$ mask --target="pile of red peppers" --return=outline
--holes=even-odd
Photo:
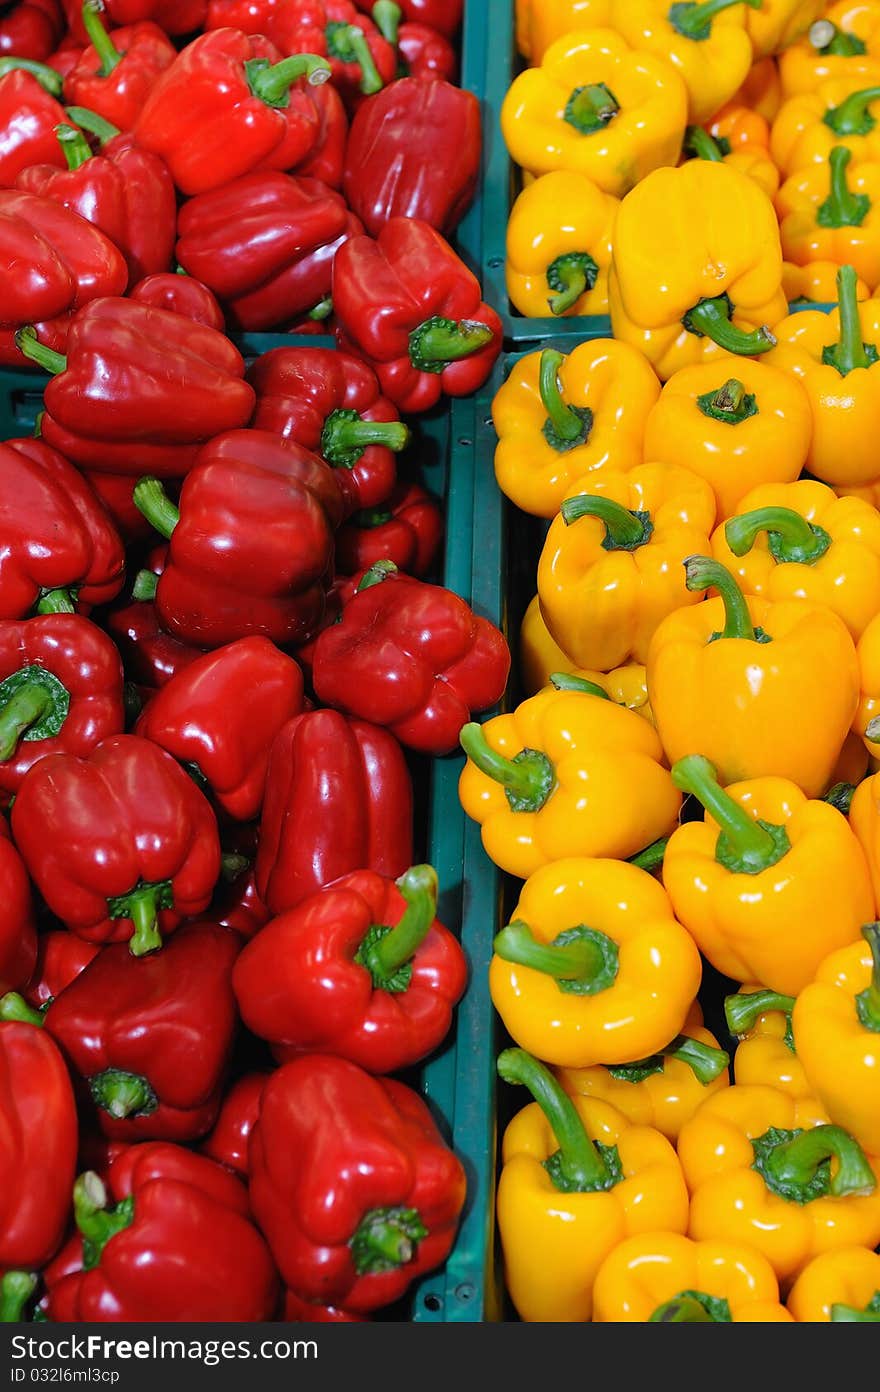
[[[413,772],[457,749],[461,727],[501,698],[511,660],[501,633],[437,580],[444,512],[412,467],[418,415],[484,383],[501,348],[501,323],[450,240],[475,191],[481,155],[478,101],[456,84],[462,0],[20,0],[0,5],[0,263],[17,268],[0,282],[0,365],[31,370],[45,401],[34,437],[0,442],[0,1320],[74,1321],[352,1321],[393,1310],[415,1279],[448,1257],[465,1200],[465,1172],[420,1094],[398,1078],[443,1044],[468,979],[456,931],[437,919],[438,883],[414,815]],[[243,355],[243,331],[296,335],[258,358]]]

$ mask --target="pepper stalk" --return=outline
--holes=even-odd
[[[758,874],[776,864],[791,848],[786,828],[755,819],[719,785],[716,772],[709,760],[700,755],[688,755],[673,764],[670,776],[677,788],[696,797],[720,828],[715,855],[716,860],[732,873]]]
[[[544,752],[526,748],[510,760],[491,748],[480,725],[470,721],[460,731],[460,744],[469,759],[482,773],[503,785],[512,811],[537,812],[543,807],[556,787],[556,777],[553,765]]]

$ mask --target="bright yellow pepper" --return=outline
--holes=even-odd
[[[822,13],[825,7],[825,0],[762,0],[762,3],[746,11],[746,23],[756,61],[780,53],[807,31]]]
[[[843,815],[827,802],[809,800],[788,780],[771,777],[750,780],[721,789],[709,762],[693,754],[673,765],[673,778],[682,791],[692,793],[707,811],[703,822],[685,822],[670,836],[663,862],[663,881],[678,920],[686,927],[707,959],[722,973],[740,982],[755,981],[772,991],[792,996],[810,981],[819,963],[834,949],[856,941],[874,898],[865,858]]]
[[[611,229],[619,201],[601,190],[584,175],[560,170],[544,175],[532,182],[516,199],[508,222],[506,246],[506,286],[511,301],[520,313],[528,317],[558,316],[607,313],[608,303],[607,281],[611,255]]]
[[[837,271],[838,308],[830,314],[812,310],[793,314],[774,327],[778,345],[769,356],[769,362],[798,378],[806,391],[813,419],[813,432],[805,466],[812,475],[837,488],[863,487],[874,483],[880,475],[876,441],[880,435],[880,298],[857,302],[855,269],[846,265]]]
[[[500,489],[522,510],[541,517],[554,518],[569,487],[586,473],[610,466],[625,472],[642,461],[645,421],[661,390],[652,368],[636,350],[610,339],[595,339],[580,344],[565,356],[550,348],[521,357],[493,399],[492,416],[499,440],[495,453],[495,474]]]
[[[603,695],[549,688],[524,701],[514,713],[498,716],[481,725],[466,724],[460,739],[468,758],[459,782],[459,796],[465,812],[481,825],[483,845],[491,860],[508,872],[525,880],[542,865],[575,855],[627,859],[667,834],[675,823],[682,801],[665,766],[659,738],[648,722]]]
[[[880,513],[861,498],[839,497],[828,486],[810,479],[786,484],[766,484],[753,489],[740,500],[735,513],[712,536],[712,552],[716,559],[734,574],[745,592],[775,602],[801,598],[830,608],[843,620],[856,643],[880,607]]]
[[[781,85],[777,63],[774,58],[768,57],[754,63],[741,87],[732,101],[762,117],[767,123],[772,122],[779,109],[782,99]],[[767,140],[769,144],[769,130]]]
[[[874,773],[859,784],[853,796],[849,814],[850,824],[862,848],[871,877],[876,902],[880,907],[880,774]],[[863,923],[873,918],[873,914],[865,914]]]
[[[730,1033],[738,1037],[733,1063],[735,1083],[742,1086],[770,1086],[787,1095],[799,1105],[801,1118],[809,1125],[825,1124],[833,1120],[818,1101],[795,1051],[791,1020],[795,997],[761,988],[754,982],[742,986],[740,992],[725,998],[725,1015]]]
[[[760,483],[788,483],[799,477],[808,452],[812,428],[810,406],[802,387],[788,373],[753,359],[734,359],[725,355],[720,360],[681,369],[668,379],[645,424],[645,457],[683,466],[707,480],[715,492],[719,520],[730,516],[743,496]]]
[[[512,159],[533,175],[563,169],[585,174],[607,193],[620,197],[658,166],[674,164],[680,152],[687,112],[687,91],[681,78],[663,58],[631,49],[619,35],[610,29],[590,29],[568,34],[547,48],[540,66],[527,69],[515,78],[504,99],[501,111],[501,130]]]
[[[653,725],[653,714],[648,700],[645,668],[643,664],[631,663],[606,673],[600,673],[590,669],[579,669],[554,641],[548,631],[541,615],[539,598],[536,594],[527,608],[520,630],[519,649],[520,675],[526,695],[532,695],[548,685],[553,675],[565,674],[584,679],[600,687],[617,703],[641,715]]]
[[[839,268],[838,264],[833,262],[811,262],[802,267],[786,261],[783,265],[783,288],[788,300],[792,303],[799,300],[804,300],[822,304],[833,302],[837,294],[836,278]],[[857,300],[869,300],[871,292],[860,278],[857,282]]]
[[[516,0],[516,26],[518,51],[534,63],[539,63],[548,47],[558,39],[576,30],[603,28],[612,25],[612,12],[614,0]]]
[[[715,113],[705,125],[708,133],[720,147],[722,153],[727,154],[741,147],[759,146],[767,150],[769,146],[770,131],[769,120],[751,105],[744,102],[736,96]],[[770,59],[770,67],[774,66]]]
[[[726,152],[718,141],[700,126],[690,126],[686,137],[685,150],[701,160],[723,164],[751,178],[771,200],[779,188],[779,173],[766,148],[759,145],[739,145]]]
[[[677,1149],[691,1194],[689,1235],[696,1239],[748,1243],[768,1259],[781,1283],[790,1281],[818,1253],[859,1244],[871,1246],[880,1241],[880,1192],[876,1181],[880,1161],[866,1155],[856,1141],[837,1125],[806,1126],[797,1101],[770,1087],[736,1085],[707,1098],[693,1118],[681,1130]]]
[[[880,283],[880,163],[862,164],[847,172],[853,155],[842,145],[833,147],[827,164],[810,165],[790,176],[779,193],[776,204],[779,215],[783,255],[787,261],[804,265],[818,260],[852,265],[861,279],[874,291]]]
[[[546,1068],[519,1048],[501,1053],[497,1070],[504,1081],[527,1086],[536,1100],[515,1115],[505,1131],[502,1146],[502,1168],[497,1188],[496,1217],[503,1255],[507,1288],[521,1320],[532,1322],[584,1322],[591,1318],[593,1281],[603,1260],[626,1236],[661,1230],[684,1233],[688,1219],[688,1196],[680,1164],[671,1143],[652,1128],[629,1125],[615,1109],[599,1101],[568,1097]]]
[[[846,78],[823,81],[816,90],[792,97],[783,103],[771,127],[770,151],[781,173],[786,177],[814,163],[827,164],[833,146],[841,145],[851,150],[854,164],[880,161],[880,126],[873,105],[880,100],[880,86],[876,81],[855,91]]]
[[[619,1244],[602,1263],[594,1284],[593,1322],[792,1322],[792,1317],[780,1302],[778,1283],[770,1263],[752,1248],[721,1242],[697,1242],[676,1233],[666,1232],[628,1238]]]
[[[863,739],[866,750],[872,755],[880,753],[877,739],[868,736],[868,729],[870,725],[872,736],[880,736],[880,657],[880,611],[866,627],[858,643],[857,656],[859,661],[861,694],[859,706],[854,722],[854,729]]]
[[[666,614],[702,598],[685,587],[684,559],[706,550],[715,517],[715,499],[711,487],[700,477],[676,466],[645,463],[626,473],[611,469],[583,478],[571,487],[548,532],[538,564],[537,579],[542,616],[554,640],[581,667],[608,671],[632,659],[644,663],[652,635]]]
[[[525,883],[509,924],[496,935],[488,979],[493,1003],[514,1042],[553,1065],[581,1069],[599,1064],[631,1064],[657,1054],[679,1035],[701,982],[701,961],[691,936],[674,919],[668,897],[658,881],[641,869],[617,860],[571,858],[543,866]]]
[[[688,586],[700,590],[715,587],[721,597],[669,615],[656,630],[647,659],[648,691],[663,746],[671,762],[698,750],[712,761],[723,783],[772,774],[793,780],[809,797],[824,794],[858,705],[859,681],[855,645],[840,617],[823,607],[800,599],[772,604],[753,596],[745,597],[730,572],[715,560],[695,555],[686,562]]]
[[[831,786],[824,796],[848,816],[851,800],[857,785],[867,776],[869,765],[868,748],[855,730],[851,730],[845,741],[830,781]]]
[[[781,289],[782,259],[776,214],[766,194],[747,176],[723,163],[693,159],[674,169],[656,169],[622,201],[613,232],[613,253],[608,288],[613,335],[644,352],[663,381],[681,368],[718,356],[721,350],[749,357],[766,352],[776,341],[767,326],[782,318],[787,308]]]
[[[778,60],[779,78],[784,99],[814,92],[819,84],[834,79],[846,81],[851,92],[880,80],[880,3],[876,0],[837,0],[827,7],[823,18],[812,25],[809,33],[781,53]]]
[[[787,1305],[797,1322],[880,1322],[880,1255],[861,1246],[853,1246],[818,1255],[802,1270],[789,1293]]]

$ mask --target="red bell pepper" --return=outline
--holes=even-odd
[[[339,570],[348,575],[360,574],[385,558],[392,561],[400,571],[412,576],[422,577],[429,573],[438,552],[443,532],[443,516],[440,507],[418,484],[401,482],[384,505],[358,512],[340,530],[337,536],[336,561]]]
[[[225,332],[225,317],[217,299],[208,287],[194,277],[179,273],[161,272],[146,277],[131,288],[128,293],[128,298],[138,303],[176,313],[220,332]]]
[[[284,59],[272,42],[258,34],[250,37],[236,29],[226,28],[204,34],[188,45],[155,84],[141,112],[134,131],[138,143],[164,158],[179,189],[188,196],[214,190],[258,168],[288,170],[307,158],[321,137],[321,120],[307,88],[326,81],[331,71],[324,59],[305,53]]]
[[[235,346],[222,334],[200,324],[184,321],[179,314],[118,298],[103,298],[84,308],[70,324],[66,356],[55,354],[26,330],[17,337],[26,355],[54,375],[44,390],[43,438],[79,465],[89,470],[138,476],[148,471],[162,477],[182,477],[192,464],[202,443],[216,434],[248,423],[256,397],[244,379],[244,361]],[[76,216],[45,200],[49,206],[66,217]]]
[[[46,756],[59,753],[87,756],[103,738],[121,733],[124,725],[122,662],[112,640],[94,624],[78,615],[59,613],[18,621],[0,621],[0,791],[16,794],[28,770]]]
[[[285,347],[271,350],[255,360],[247,375],[258,397],[253,426],[279,434],[322,456],[335,470],[349,512],[386,503],[397,478],[394,454],[402,450],[411,438],[407,426],[400,422],[396,408],[382,396],[375,373],[368,365],[352,355],[321,348]]]
[[[63,80],[76,65],[83,51],[83,46],[77,43],[68,35],[63,41],[60,47],[53,52],[46,60],[46,64],[57,72]]]
[[[358,352],[374,367],[385,395],[404,412],[420,412],[435,406],[443,395],[469,395],[484,383],[501,348],[502,332],[498,314],[482,302],[479,283],[438,232],[427,223],[411,217],[391,217],[380,230],[377,239],[353,237],[340,248],[334,263],[332,293],[340,346]]]
[[[135,505],[133,499],[133,489],[137,479],[129,476],[104,473],[82,469],[82,474],[99,499],[126,544],[151,540],[153,536],[152,530]]]
[[[410,76],[421,80],[440,79],[450,82],[456,81],[458,70],[457,54],[448,39],[435,29],[421,23],[401,23],[403,15],[400,5],[393,0],[377,0],[371,9],[372,18],[388,41],[398,50],[398,77]]]
[[[26,366],[16,331],[25,325],[35,324],[44,343],[57,350],[65,348],[73,312],[100,296],[122,294],[128,282],[128,271],[122,253],[100,229],[50,198],[14,189],[1,189],[0,194],[0,264],[17,269],[15,274],[5,274],[0,285],[0,364]]]
[[[0,1115],[3,1119],[3,1145],[0,1154],[0,1236],[0,1272],[39,1270],[53,1256],[63,1238],[70,1211],[70,1196],[75,1170],[78,1126],[74,1098],[67,1068],[55,1043],[45,1032],[28,1024],[0,1020]],[[3,1312],[4,1322],[22,1317],[7,1307]],[[4,1281],[3,1296],[10,1294]]]
[[[397,0],[407,21],[424,24],[449,38],[454,37],[461,24],[464,0]]]
[[[279,1059],[312,1050],[344,1057],[373,1073],[390,1074],[420,1061],[442,1042],[450,1027],[452,1011],[464,991],[467,976],[464,955],[455,937],[436,919],[437,875],[431,866],[411,868],[395,882],[367,870],[343,877],[268,924],[244,949],[234,969],[233,986],[244,1024],[256,1035],[270,1042]]]
[[[348,204],[374,237],[392,217],[417,218],[448,235],[452,233],[474,198],[481,163],[481,112],[476,96],[444,81],[405,77],[390,85],[356,113],[350,130],[343,185]]]
[[[41,61],[49,56],[63,33],[64,21],[58,0],[22,0],[22,2],[3,6],[0,16],[0,56],[14,55],[23,58]]]
[[[76,469],[65,458],[39,440],[23,439],[0,443],[0,534],[4,538],[0,554],[0,619],[23,618],[35,605],[39,612],[73,611],[74,602],[91,605],[106,603],[123,587],[125,556],[119,535],[91,488]]]
[[[307,156],[292,168],[291,172],[303,177],[315,178],[337,190],[341,190],[349,125],[344,105],[335,87],[329,82],[310,90],[310,96],[319,118],[319,131],[314,146]]]
[[[104,7],[100,0],[85,0],[82,9],[83,22],[90,41],[63,83],[66,104],[92,110],[123,132],[131,130],[148,96],[159,77],[176,59],[177,51],[163,30],[153,22],[146,21],[115,29],[109,34],[100,17]]]
[[[247,1191],[238,1177],[206,1157],[170,1143],[155,1142],[129,1146],[110,1166],[107,1186],[93,1171],[81,1174],[74,1185],[73,1206],[78,1232],[44,1273],[49,1319],[56,1322],[258,1322],[272,1319],[278,1299],[277,1275],[265,1242],[250,1220]]]
[[[29,193],[45,196],[75,212],[101,230],[124,255],[132,281],[168,268],[173,253],[177,210],[174,184],[161,159],[135,146],[130,136],[120,134],[115,127],[107,127],[110,133],[102,142],[102,153],[94,156],[84,134],[73,125],[61,124],[56,131],[69,167],[63,171],[46,164],[34,164],[17,176],[16,187]],[[92,113],[72,108],[86,129],[93,124]]]
[[[272,1075],[264,1089],[259,1117],[252,1133],[250,1194],[254,1215],[265,1235],[285,1284],[303,1299],[364,1314],[399,1298],[414,1279],[441,1263],[450,1251],[465,1196],[465,1175],[459,1160],[443,1141],[424,1101],[403,1083],[373,1077],[346,1060],[314,1053],[288,1062]]]
[[[68,120],[64,108],[56,98],[61,98],[62,79],[56,71],[46,65],[18,56],[0,57],[0,187],[12,187],[18,174],[32,163],[45,162],[64,168],[65,161],[55,136],[55,126]]]
[[[255,870],[249,866],[227,884],[222,881],[211,907],[211,915],[213,920],[236,931],[244,940],[249,940],[269,921],[271,914],[260,898],[256,888]]]
[[[0,883],[3,887],[3,898],[0,907],[0,993],[21,989],[32,977],[37,963],[38,944],[33,909],[30,882],[20,855],[12,843],[5,818],[0,815]]]
[[[123,598],[103,615],[105,626],[119,649],[127,677],[138,685],[152,689],[159,688],[202,655],[202,650],[177,639],[161,629],[153,601]]]
[[[29,871],[49,907],[68,928],[93,942],[127,942],[135,956],[155,951],[183,918],[199,914],[209,903],[221,866],[216,820],[209,804],[193,781],[170,756],[149,741],[130,735],[120,735],[104,740],[86,760],[63,754],[50,755],[33,767],[21,785],[12,812],[13,835]]]
[[[403,575],[387,562],[380,562],[363,576],[354,595],[343,608],[339,622],[319,635],[313,652],[312,679],[318,699],[347,713],[388,728],[406,747],[440,756],[457,748],[461,727],[477,712],[493,706],[504,692],[510,667],[510,653],[502,633],[487,620],[474,614],[464,600],[449,590]]]
[[[333,1306],[325,1306],[303,1300],[294,1292],[285,1290],[283,1320],[287,1323],[343,1323],[366,1322],[368,1317],[343,1310]]]
[[[167,33],[175,35],[187,35],[193,33],[204,25],[207,10],[207,0],[104,0],[104,9],[109,20],[114,25],[122,26],[151,21],[159,26]],[[81,43],[87,41],[88,37],[83,18],[83,0],[63,0],[68,26],[74,38]]]
[[[249,1073],[237,1080],[227,1091],[212,1131],[201,1143],[200,1150],[214,1160],[227,1166],[245,1178],[249,1176],[249,1137],[258,1117],[262,1093],[269,1075],[265,1073]]]
[[[267,171],[248,174],[220,189],[190,199],[180,212],[176,255],[181,267],[207,284],[223,303],[231,323],[240,329],[258,331],[275,328],[320,306],[330,295],[333,260],[340,245],[363,230],[340,194],[316,180]]]
[[[284,913],[321,888],[354,871],[366,868],[393,879],[412,865],[412,787],[405,760],[397,742],[384,731],[359,721],[348,721],[335,711],[317,710],[297,716],[278,734],[271,752],[255,869],[258,894],[273,914]]]
[[[73,934],[63,930],[50,930],[39,935],[36,947],[36,962],[29,980],[20,991],[26,1003],[38,1010],[46,1006],[68,986],[102,950],[99,945],[87,942]]]
[[[226,432],[205,446],[184,483],[178,510],[165,496],[157,479],[141,479],[135,491],[135,501],[156,528],[171,540],[168,563],[158,581],[156,604],[160,622],[175,636],[205,648],[215,648],[249,635],[262,634],[280,645],[306,640],[320,625],[332,569],[334,532],[342,517],[343,503],[333,470],[293,442],[260,430]]]
[[[303,710],[303,681],[299,665],[263,636],[245,637],[196,659],[169,681],[148,704],[136,727],[136,733],[163,747],[189,770],[195,770],[226,813],[239,822],[257,817],[263,801],[271,743],[284,724]],[[0,646],[0,672],[2,676],[2,650]]]

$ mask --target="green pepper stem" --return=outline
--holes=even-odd
[[[765,989],[749,993],[736,993],[726,996],[724,1002],[724,1013],[728,1029],[732,1035],[739,1037],[747,1035],[754,1028],[759,1017],[765,1013],[778,1012],[790,1018],[795,1002],[795,997]]]
[[[724,605],[725,623],[719,636],[724,639],[733,638],[755,641],[756,637],[746,600],[735,578],[729,570],[716,560],[703,556],[690,556],[684,560],[686,575],[686,588],[692,592],[713,588],[717,589]]]
[[[694,41],[701,41],[710,37],[712,22],[718,14],[740,3],[744,3],[755,9],[760,8],[763,0],[703,0],[703,3],[690,3],[686,2],[673,4],[669,12],[669,22],[679,34]]]
[[[382,446],[394,452],[401,452],[410,440],[410,429],[402,421],[369,421],[358,416],[351,418],[344,412],[333,412],[325,424],[321,444],[323,454],[346,454],[350,451],[362,451],[371,445]]]
[[[868,987],[857,995],[856,1000],[857,1015],[862,1026],[872,1032],[880,1032],[880,923],[876,921],[862,926],[862,935],[870,947],[872,959],[872,975]]]
[[[0,1281],[0,1323],[22,1322],[24,1308],[36,1289],[38,1277],[35,1273],[14,1270],[6,1272]]]
[[[649,873],[653,872],[663,864],[668,843],[670,838],[668,836],[660,838],[629,859],[629,863]]]
[[[82,21],[91,44],[95,49],[100,62],[97,76],[108,77],[118,65],[124,54],[116,48],[100,17],[104,7],[100,0],[84,0],[82,11]]]
[[[716,1322],[703,1303],[692,1296],[678,1296],[657,1307],[650,1317],[648,1322]]]
[[[546,349],[541,352],[539,372],[539,389],[542,402],[556,435],[564,441],[574,440],[583,432],[583,421],[565,401],[562,394],[558,376],[558,371],[565,359],[563,354],[553,349]]]
[[[89,161],[92,157],[92,152],[83,133],[72,126],[61,123],[55,127],[55,133],[58,139],[65,157],[69,171],[74,171]]]
[[[179,519],[179,509],[168,497],[160,480],[146,475],[134,486],[132,495],[134,504],[159,534],[170,540]]]
[[[730,353],[745,356],[753,356],[764,353],[776,345],[776,339],[767,325],[751,331],[742,330],[731,322],[731,306],[726,294],[712,299],[705,299],[689,310],[682,321],[685,328],[698,336],[705,336]]]
[[[685,148],[691,150],[696,157],[710,162],[723,162],[724,156],[720,146],[710,133],[699,126],[694,125],[687,128],[685,140]]]
[[[548,298],[549,309],[554,316],[562,316],[572,309],[584,293],[595,287],[600,267],[588,252],[571,252],[559,255],[547,267],[546,278],[549,288],[557,293]]]
[[[700,755],[688,755],[673,764],[671,772],[673,783],[682,791],[694,795],[719,826],[724,838],[724,846],[732,851],[740,867],[747,873],[757,873],[773,864],[780,858],[775,841],[766,827],[752,818],[719,784],[716,772],[709,760]]]
[[[725,524],[725,539],[734,556],[740,557],[749,552],[761,531],[769,533],[775,544],[771,552],[778,563],[815,564],[827,551],[831,540],[827,532],[813,526],[796,511],[785,507],[769,506],[730,518]]]
[[[567,526],[586,516],[597,517],[604,525],[606,535],[602,545],[609,550],[634,550],[647,543],[652,529],[644,513],[633,512],[610,498],[599,495],[582,494],[565,499],[561,505],[561,514]]]
[[[360,1275],[390,1271],[410,1262],[414,1257],[417,1243],[429,1235],[418,1211],[414,1208],[374,1208],[365,1214],[348,1243],[356,1272]]]
[[[90,1079],[90,1089],[93,1101],[115,1119],[124,1119],[139,1113],[147,1113],[156,1109],[157,1101],[154,1091],[144,1076],[118,1069],[108,1069]]]
[[[151,601],[155,599],[160,577],[148,569],[141,569],[136,576],[132,588],[132,598],[137,601]]]
[[[64,109],[71,120],[84,130],[96,136],[102,146],[120,134],[120,129],[95,112],[87,108],[75,106],[69,106]]]
[[[865,54],[868,46],[857,35],[841,29],[826,18],[815,21],[808,31],[808,41],[813,48],[824,55],[831,54],[837,56],[851,57]]]
[[[846,265],[839,268],[836,276],[840,330],[838,342],[824,347],[822,355],[823,363],[834,367],[843,376],[858,368],[866,369],[878,360],[877,346],[863,342],[857,294],[857,274],[853,266]]]
[[[716,1079],[729,1066],[730,1058],[727,1052],[685,1035],[679,1035],[670,1045],[660,1051],[662,1055],[671,1059],[676,1059],[686,1064],[700,1083],[705,1086]]]
[[[337,23],[328,26],[328,52],[343,63],[357,65],[361,71],[359,90],[363,95],[372,95],[381,90],[384,85],[363,30],[356,24]]]
[[[472,763],[486,776],[501,784],[521,805],[520,810],[540,811],[556,784],[552,765],[545,755],[535,750],[523,750],[517,760],[511,760],[491,748],[480,725],[469,721],[460,732],[460,745]]]
[[[555,979],[588,983],[606,970],[606,959],[596,940],[586,939],[559,946],[538,941],[529,926],[524,921],[514,920],[497,934],[493,942],[494,953],[503,960],[538,971]]]
[[[851,93],[837,106],[826,111],[823,120],[837,136],[870,134],[877,121],[869,111],[869,106],[880,98],[880,86],[874,86]]]
[[[42,720],[54,709],[55,703],[51,693],[45,685],[32,681],[19,686],[9,700],[0,704],[0,763],[8,761],[15,753],[22,735],[32,726]]]
[[[610,1177],[607,1165],[590,1138],[572,1101],[546,1067],[522,1048],[509,1048],[500,1053],[497,1062],[498,1075],[507,1083],[526,1087],[545,1115],[559,1146],[559,1170],[568,1188],[585,1192],[607,1187]]]
[[[36,606],[36,612],[42,615],[60,613],[72,614],[76,612],[76,608],[73,595],[69,589],[62,588],[43,592]]]
[[[573,89],[565,108],[564,115],[565,121],[581,134],[588,135],[602,129],[610,123],[619,112],[620,106],[615,96],[604,82],[586,84]]]
[[[438,877],[432,865],[415,865],[395,882],[407,905],[399,922],[368,949],[366,964],[374,977],[383,980],[391,977],[403,966],[410,961],[428,934],[436,915],[438,891]]]
[[[746,392],[744,384],[736,378],[729,378],[718,388],[700,395],[696,399],[697,406],[705,417],[730,425],[737,425],[757,414],[758,410],[755,394]]]
[[[880,1309],[874,1309],[868,1308],[860,1310],[842,1303],[836,1302],[830,1306],[830,1322],[880,1322]]]
[[[550,675],[550,683],[556,690],[577,692],[583,694],[588,694],[606,700],[611,700],[610,696],[601,686],[585,678],[578,677],[571,673],[556,672]]]
[[[25,1023],[39,1028],[43,1028],[44,1018],[42,1012],[31,1007],[18,992],[9,992],[0,997],[0,1020],[7,1022]]]
[[[420,371],[441,372],[446,364],[469,357],[485,348],[493,340],[493,332],[489,326],[478,321],[446,319],[435,315],[416,327],[409,335],[409,353],[412,363]]]
[[[65,356],[53,350],[39,341],[36,330],[32,325],[21,327],[15,334],[14,339],[16,346],[25,357],[34,362],[52,375],[58,375],[67,368],[67,360]]]
[[[225,883],[232,883],[251,866],[251,860],[241,853],[229,852],[221,855],[221,877]]]
[[[398,568],[395,563],[388,559],[384,559],[373,563],[364,573],[356,588],[355,593],[359,593],[383,582],[390,576],[398,573]]]
[[[773,1181],[783,1187],[806,1185],[814,1178],[819,1167],[824,1161],[836,1158],[838,1162],[837,1172],[830,1180],[829,1193],[836,1197],[843,1197],[849,1194],[870,1194],[876,1189],[876,1179],[860,1145],[850,1134],[838,1126],[825,1124],[803,1131],[791,1139],[775,1145],[765,1160],[767,1170]]]
[[[116,896],[108,900],[109,915],[113,918],[129,918],[133,923],[134,931],[129,942],[129,949],[133,955],[140,956],[158,950],[162,945],[162,938],[158,926],[158,914],[160,909],[173,907],[173,894],[169,880],[156,883],[142,883],[125,895]]]
[[[329,80],[332,71],[330,66],[324,58],[313,54],[297,54],[285,58],[272,66],[264,59],[249,60],[245,65],[246,76],[252,94],[269,106],[279,107],[288,106],[290,87],[304,75],[310,85],[320,85]]]
[[[371,12],[373,21],[386,41],[396,48],[399,41],[399,28],[402,18],[401,7],[392,0],[376,0]]]
[[[63,85],[63,78],[61,74],[48,65],[29,59],[10,55],[0,58],[0,79],[9,73],[18,70],[24,71],[32,75],[49,94],[57,98],[62,95]]]
[[[94,1171],[86,1171],[76,1179],[73,1192],[73,1208],[76,1225],[83,1238],[83,1270],[89,1270],[98,1265],[103,1249],[111,1238],[131,1224],[134,1216],[134,1199],[131,1195],[113,1208],[108,1208],[108,1194],[103,1182]]]
[[[321,299],[308,313],[309,320],[316,322],[322,322],[329,318],[333,310],[333,302],[332,297],[328,295]]]
[[[871,209],[871,200],[867,195],[853,193],[849,188],[846,170],[852,158],[852,151],[843,145],[833,147],[829,155],[830,173],[830,192],[828,198],[817,208],[816,221],[819,226],[834,228],[846,226],[861,226]]]

